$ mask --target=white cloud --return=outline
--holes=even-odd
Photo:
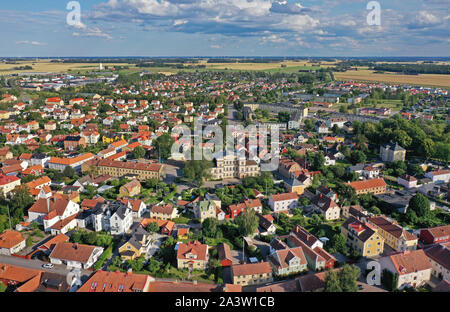
[[[46,43],[41,42],[37,41],[31,41],[26,40],[22,41],[17,41],[16,44],[19,45],[29,45],[40,46],[44,46],[48,44]]]
[[[95,37],[104,38],[108,40],[113,39],[113,37],[108,34],[103,32],[102,30],[97,27],[95,27],[89,28],[87,27],[82,29],[84,30],[80,32],[73,32],[73,36],[78,37]]]

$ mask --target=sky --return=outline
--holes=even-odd
[[[372,5],[368,8],[369,0],[147,0],[81,0],[77,1],[59,0],[0,0],[0,38],[0,57],[132,56],[315,56],[319,57],[336,56],[450,56],[450,0],[379,0],[379,15]],[[379,17],[380,25],[374,25],[375,18],[368,20],[368,16]],[[78,2],[81,14],[76,14],[74,2]]]

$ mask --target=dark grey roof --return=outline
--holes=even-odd
[[[405,149],[401,147],[398,143],[391,142],[383,145],[382,144],[383,148],[386,148],[391,150],[394,151],[405,151]]]

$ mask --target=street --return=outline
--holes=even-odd
[[[58,273],[56,274],[66,275],[70,272],[65,265],[56,265],[51,269],[46,269],[41,266],[49,262],[42,261],[38,260],[29,260],[11,256],[0,255],[0,263],[13,265],[20,266],[25,268],[38,270],[45,271],[52,273]],[[82,276],[81,277],[83,281],[92,274],[92,271],[86,270],[81,271]]]

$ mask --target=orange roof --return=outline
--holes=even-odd
[[[0,175],[0,186],[1,186],[15,182],[18,180],[20,180],[18,177],[14,176],[10,176]]]
[[[0,263],[0,280],[14,281],[15,282],[21,283],[25,282],[29,280],[37,275],[43,271],[26,268],[8,264]]]
[[[63,242],[67,242],[69,241],[69,237],[62,233],[55,236],[40,246],[39,247],[39,248],[43,247],[46,249],[50,250],[56,243]]]
[[[21,233],[16,231],[10,230],[5,230],[4,232],[0,234],[0,248],[3,248],[10,249],[16,246],[22,242],[26,240],[25,239],[21,234]]]
[[[32,190],[44,184],[51,183],[51,179],[47,176],[44,176],[42,177],[27,183],[26,184],[30,190]]]
[[[420,271],[421,271],[433,268],[427,257],[423,249],[418,249],[420,250],[408,251],[401,253],[394,254],[389,256],[399,275],[407,274]]]
[[[119,148],[119,147],[128,145],[128,142],[125,140],[119,140],[121,141],[117,141],[110,144],[115,148]]]
[[[175,282],[165,281],[155,281],[150,283],[149,292],[181,292],[185,293],[196,292],[214,292],[219,291],[219,286],[214,284],[201,283],[187,282],[189,281],[184,282],[180,282],[174,281]]]
[[[122,273],[119,271],[114,272],[110,272],[99,270],[85,283],[78,289],[78,292],[132,292],[139,291],[148,292],[148,287],[152,276],[141,274],[134,274],[130,272]]]
[[[381,178],[376,178],[378,179],[373,179],[361,181],[357,181],[349,183],[349,185],[355,189],[357,191],[361,190],[374,189],[372,188],[386,187],[386,182]]]
[[[39,164],[29,167],[22,172],[23,175],[27,175],[31,174],[35,171],[42,171],[43,169],[42,165]]]
[[[298,195],[296,193],[290,192],[292,193],[287,193],[272,195],[273,201],[280,201],[289,200],[298,199]]]
[[[207,257],[208,249],[208,245],[204,244],[202,244],[198,241],[194,241],[196,242],[188,242],[187,244],[183,243],[179,244],[177,252],[177,259],[192,260],[198,261],[200,260],[205,261]],[[188,258],[186,254],[192,254],[197,255],[195,259]]]
[[[75,157],[69,158],[65,158],[53,157],[50,159],[50,163],[56,164],[67,165],[72,165],[79,162],[86,160],[95,156],[91,153],[86,153]]]
[[[253,275],[258,274],[271,273],[272,269],[269,263],[267,262],[259,262],[259,263],[235,265],[231,267],[232,269],[232,275],[234,276]]]

